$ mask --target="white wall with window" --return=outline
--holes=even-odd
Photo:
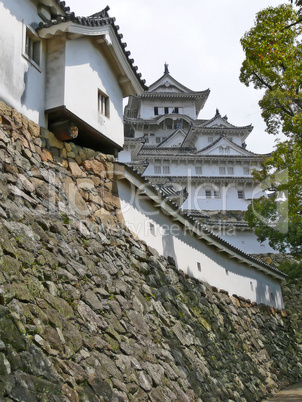
[[[140,117],[144,119],[148,119],[163,115],[170,114],[184,114],[196,120],[196,108],[194,104],[191,99],[183,100],[185,99],[180,100],[171,98],[167,104],[167,101],[159,98],[157,102],[153,99],[152,101],[145,99],[141,107],[140,113]]]
[[[183,203],[182,207],[183,211],[187,209],[192,210],[218,210],[222,211],[231,210],[247,210],[250,200],[245,199],[245,196],[239,198],[238,185],[237,183],[214,183],[208,182],[198,183],[192,182],[191,184],[189,180],[182,185],[186,187],[189,194],[187,199]],[[178,182],[175,178],[173,182]],[[248,192],[252,192],[251,188]]]
[[[159,208],[145,195],[139,197],[134,187],[126,180],[122,180],[117,183],[121,204],[121,210],[126,224],[130,230],[165,257],[171,256],[175,261],[177,268],[194,277],[220,289],[228,291],[230,295],[235,294],[242,296],[256,302],[268,304],[280,308],[283,304],[280,282],[266,274],[223,253],[219,253],[215,247],[210,246],[204,241],[199,239],[190,232],[185,230],[182,225]]]
[[[0,95],[2,100],[22,113],[30,119],[41,125],[45,125],[44,110],[45,68],[45,44],[38,37],[35,32],[35,29],[41,20],[37,13],[37,7],[35,3],[30,1],[22,1],[22,7],[19,0],[1,0],[0,5],[1,54],[0,73],[1,78],[0,83]],[[26,85],[29,81],[32,85]],[[34,21],[36,25],[31,25]]]

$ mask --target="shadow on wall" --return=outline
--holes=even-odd
[[[112,115],[113,109],[120,119],[123,120],[122,89],[119,94],[111,83],[117,81],[111,69],[109,63],[104,57],[101,49],[95,50],[95,43],[89,38],[84,38],[77,39],[77,42],[73,41],[66,41],[66,54],[69,56],[65,58],[66,68],[72,68],[78,75],[79,82],[84,82],[83,86],[78,85],[72,89],[80,88],[85,91],[89,88],[93,88],[93,91],[102,84],[102,88],[101,88],[110,99],[110,115]],[[87,79],[97,83],[91,87],[87,85]],[[79,98],[84,94],[81,93],[76,93]],[[92,92],[91,95],[93,100],[96,94]],[[85,81],[81,80],[85,75]],[[116,108],[118,104],[121,108]],[[74,45],[78,48],[73,49]],[[94,80],[98,77],[98,80]]]
[[[168,232],[166,230],[162,237],[163,253],[165,258],[172,257],[175,262],[176,267],[179,269],[180,269],[178,265],[177,258],[175,251],[174,243],[174,239],[173,236]]]
[[[140,197],[130,185],[123,182],[119,187],[119,194],[121,202],[125,205],[122,211],[124,215],[125,222],[129,224],[130,230],[134,230],[138,237],[142,239],[152,247],[154,247],[166,257],[172,257],[177,268],[196,278],[205,282],[209,282],[212,286],[229,291],[230,295],[235,294],[249,298],[258,303],[268,304],[272,303],[271,294],[272,291],[276,294],[280,289],[278,281],[271,279],[245,264],[237,261],[233,258],[229,258],[226,254],[217,252],[215,248],[208,245],[196,238],[189,230],[185,231],[179,223],[173,221],[164,213],[155,208],[152,202],[146,198]],[[154,229],[153,235],[149,230],[145,230],[149,221]],[[211,281],[212,274],[215,281]],[[199,261],[201,269],[199,270]]]

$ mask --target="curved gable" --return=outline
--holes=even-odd
[[[181,147],[182,144],[186,136],[186,134],[182,129],[178,129],[175,131],[168,137],[158,145],[158,148],[165,147],[163,148],[170,147]]]
[[[221,136],[221,137],[209,146],[205,148],[204,148],[197,153],[199,155],[221,155],[242,156],[246,156],[257,155],[239,146],[224,136]]]
[[[149,88],[148,92],[162,92],[185,93],[192,92],[192,91],[183,85],[181,84],[176,80],[168,73],[169,74],[164,74],[161,78],[152,84]]]

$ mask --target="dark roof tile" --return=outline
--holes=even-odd
[[[114,23],[116,19],[109,17],[108,12],[110,8],[108,6],[101,11],[90,16],[86,17],[75,16],[74,12],[70,12],[70,8],[65,6],[65,1],[56,0],[57,4],[60,6],[64,13],[64,15],[58,15],[55,19],[45,22],[40,22],[39,29],[48,28],[53,25],[56,25],[67,21],[71,21],[74,23],[86,26],[96,26],[111,25],[116,35],[120,45],[124,53],[131,68],[144,90],[146,90],[149,88],[145,85],[146,81],[142,78],[142,74],[137,72],[138,67],[133,65],[134,63],[134,59],[129,59],[131,52],[125,49],[128,43],[122,42],[123,35],[118,33],[120,27]]]

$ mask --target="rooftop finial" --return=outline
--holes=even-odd
[[[169,74],[169,68],[168,70],[169,65],[165,62],[164,67],[164,72],[165,76],[167,74]]]
[[[218,108],[216,108],[216,116],[220,116],[220,113]]]

